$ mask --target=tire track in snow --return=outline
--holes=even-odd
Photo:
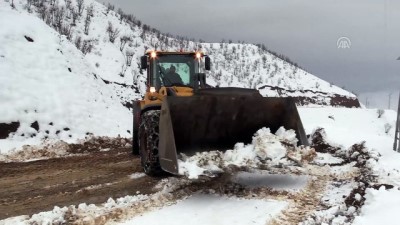
[[[275,218],[268,224],[271,225],[291,225],[298,224],[302,222],[316,210],[324,209],[324,206],[322,204],[321,199],[327,189],[327,185],[336,180],[348,180],[353,179],[359,175],[359,170],[353,167],[351,171],[344,171],[341,173],[333,172],[330,166],[308,165],[307,170],[307,174],[311,176],[309,181],[305,188],[296,194],[289,197],[286,200],[290,202],[289,207],[282,212],[279,217]]]

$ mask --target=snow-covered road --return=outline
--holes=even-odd
[[[28,224],[32,223],[45,224],[61,222],[80,224],[159,224],[177,224],[181,222],[187,224],[300,224],[305,225],[324,224],[374,224],[384,216],[390,218],[392,212],[397,210],[395,202],[400,201],[398,191],[400,180],[400,167],[396,164],[400,160],[400,156],[390,150],[393,136],[393,132],[384,133],[384,123],[394,123],[394,113],[388,110],[382,118],[377,118],[375,110],[328,108],[302,108],[300,111],[306,131],[311,135],[320,124],[323,129],[311,136],[315,149],[319,149],[314,159],[301,165],[284,161],[278,165],[259,163],[263,167],[250,169],[240,166],[234,170],[229,165],[227,170],[212,174],[206,173],[197,179],[190,179],[189,175],[178,177],[167,177],[160,180],[147,177],[141,173],[138,158],[128,158],[129,146],[124,150],[118,150],[118,145],[111,145],[95,148],[88,143],[83,143],[81,147],[72,150],[68,148],[64,153],[55,156],[44,154],[49,160],[32,161],[35,157],[44,158],[41,154],[28,154],[40,152],[33,149],[23,154],[14,151],[12,155],[2,156],[6,161],[21,160],[25,162],[2,164],[3,174],[9,174],[1,182],[8,182],[8,188],[4,189],[0,212],[13,212],[13,214],[3,214],[0,224]],[[38,169],[50,164],[54,165],[44,180],[39,170],[28,167],[35,164]],[[89,161],[102,154],[104,162],[88,164]],[[24,205],[37,211],[22,210],[17,211],[15,205]],[[58,176],[62,185],[48,185]],[[382,204],[391,204],[390,211],[383,210]],[[257,149],[257,145],[247,146],[240,145],[248,149]],[[396,224],[396,220],[387,219],[386,224]],[[75,196],[73,201],[52,201],[71,198]],[[28,169],[32,173],[39,172],[28,179]],[[51,151],[51,147],[47,146],[45,151]],[[359,143],[366,137],[366,143]],[[6,217],[26,214],[19,217]],[[60,206],[49,211],[55,205]],[[131,170],[132,163],[136,169]],[[140,191],[137,185],[142,185]],[[36,202],[34,208],[31,202]],[[22,193],[27,194],[24,199]]]

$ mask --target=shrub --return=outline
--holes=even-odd
[[[378,118],[381,118],[385,111],[383,109],[379,109],[377,110]]]

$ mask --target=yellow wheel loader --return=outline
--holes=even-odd
[[[134,102],[133,111],[134,115],[133,132],[133,154],[140,154],[142,167],[147,175],[158,175],[164,172],[179,174],[178,167],[178,159],[181,153],[190,156],[197,152],[232,149],[237,142],[250,143],[253,135],[259,128],[268,127],[273,133],[282,126],[286,128],[295,130],[300,145],[308,145],[306,135],[293,99],[289,98],[262,97],[257,90],[230,87],[224,88],[214,88],[206,84],[206,77],[204,72],[211,69],[210,57],[200,52],[172,52],[148,51],[141,59],[141,69],[147,70],[147,87],[144,99]]]

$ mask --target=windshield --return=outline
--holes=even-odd
[[[154,60],[153,65],[153,71],[152,82],[155,87],[159,88],[162,86],[186,86],[193,87],[194,83],[193,84],[194,79],[193,78],[196,73],[198,73],[198,62],[193,55],[160,55]]]

